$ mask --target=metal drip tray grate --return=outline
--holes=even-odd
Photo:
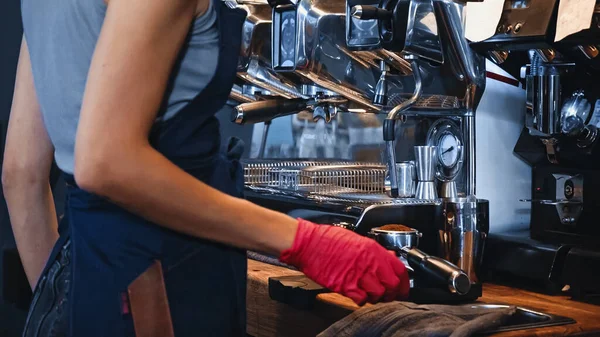
[[[296,170],[296,171],[306,167],[332,164],[332,162],[322,161],[290,160],[283,161],[265,160],[247,160],[242,162],[244,170],[245,185],[264,186],[274,186],[275,182],[279,182],[279,175],[282,170],[292,171]],[[346,163],[344,162],[334,162],[337,163]]]
[[[307,167],[298,172],[299,186],[305,188],[307,192],[325,195],[335,195],[353,193],[383,193],[386,170],[385,166],[381,165],[330,165],[326,166]]]
[[[386,170],[385,165],[377,163],[343,162],[311,161],[255,161],[251,162],[244,162],[245,182],[247,186],[266,187],[303,193],[333,196],[357,194],[364,196],[374,194],[384,195]]]

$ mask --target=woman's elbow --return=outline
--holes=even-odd
[[[20,179],[21,173],[20,175],[19,170],[15,169],[13,165],[9,165],[4,161],[2,169],[2,175],[1,180],[4,194],[8,194],[12,189],[14,189],[17,184],[16,182]]]
[[[40,167],[35,167],[31,165],[23,165],[6,157],[2,167],[2,177],[1,177],[3,192],[7,196],[14,192],[30,187],[36,187],[48,184],[49,182],[49,175],[44,175]]]
[[[102,169],[106,166],[102,160],[78,159],[76,158],[74,168],[74,178],[78,186],[82,189],[95,194],[103,194],[105,189],[105,185],[107,185],[107,180],[109,173],[106,169]]]
[[[114,192],[123,179],[122,166],[127,164],[121,160],[117,160],[114,155],[108,154],[103,155],[99,153],[93,153],[89,152],[85,155],[81,155],[76,151],[75,155],[74,170],[74,178],[77,184],[80,188],[89,192],[107,197],[111,197],[110,193]]]

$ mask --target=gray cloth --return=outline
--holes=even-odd
[[[294,270],[298,270],[294,267],[279,261],[277,258],[271,256],[267,256],[260,253],[249,251],[247,251],[247,257],[250,259],[272,265],[279,266]]]
[[[466,337],[496,328],[516,312],[516,307],[493,309],[488,309],[484,312],[473,309],[471,305],[419,305],[407,302],[391,302],[373,305],[358,310],[334,324],[317,336],[320,337],[414,337],[418,336],[437,337]]]
[[[75,138],[89,67],[104,20],[107,8],[103,0],[21,0],[24,33],[29,49],[36,92],[45,125],[55,149],[55,157],[58,167],[68,173],[73,173],[73,159]],[[160,119],[165,120],[173,117],[206,87],[215,74],[219,55],[218,39],[219,35],[216,19],[216,12],[211,1],[210,9],[194,21],[190,28],[186,42],[172,71],[169,84],[159,111]],[[140,98],[130,97],[134,100]]]

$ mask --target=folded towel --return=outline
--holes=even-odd
[[[361,308],[334,324],[317,336],[322,337],[414,337],[418,336],[439,337],[469,337],[498,327],[516,312],[516,307],[502,307],[495,309],[473,309],[471,305],[419,305],[407,302],[389,302]]]
[[[247,257],[250,259],[261,262],[277,266],[279,266],[294,270],[298,270],[294,267],[279,261],[277,258],[272,256],[268,256],[263,254],[251,251],[247,251]]]

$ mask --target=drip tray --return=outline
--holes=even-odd
[[[517,307],[515,314],[509,318],[505,324],[491,331],[486,331],[485,335],[499,332],[520,330],[545,327],[572,324],[577,322],[570,318],[562,316],[548,314],[520,307]],[[479,304],[475,304],[471,307],[479,312],[486,310],[496,310],[502,308],[508,308],[508,305]]]
[[[313,308],[316,302],[316,297],[318,294],[330,292],[330,291],[313,282],[304,275],[289,275],[291,276],[270,277],[268,281],[269,287],[269,297],[273,300],[279,302],[284,303],[301,310],[309,310]],[[515,331],[547,327],[565,325],[576,323],[576,321],[570,318],[562,316],[548,314],[516,306],[516,311],[506,322],[499,327],[479,334],[484,336],[500,332]],[[482,304],[473,304],[469,306],[473,311],[473,316],[477,316],[488,311],[494,311],[509,308],[509,305]],[[440,301],[415,301],[412,299],[409,301],[420,304],[430,304],[434,303],[441,304]],[[419,297],[420,292],[414,293],[419,288],[411,290],[411,297]],[[464,312],[464,307],[461,307],[461,314],[465,317],[469,316],[468,309]],[[445,294],[442,290],[437,294]]]

